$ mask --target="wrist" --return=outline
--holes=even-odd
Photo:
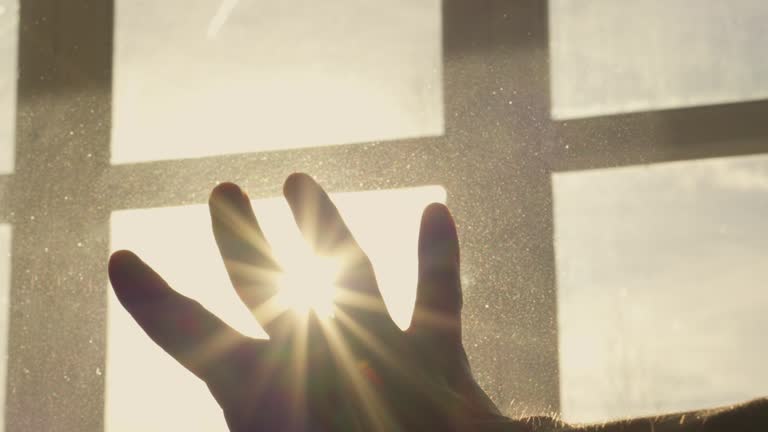
[[[481,432],[564,432],[563,424],[551,417],[539,416],[515,420],[505,417],[499,416],[498,418],[481,421],[474,423],[472,431]]]

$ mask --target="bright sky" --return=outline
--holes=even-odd
[[[768,351],[765,344],[765,332],[768,327],[768,223],[768,156],[753,156],[557,174],[554,178],[562,409],[566,421],[601,421],[611,418],[655,414],[725,405],[768,395]]]
[[[18,27],[18,0],[0,0],[0,175],[13,172],[14,166],[14,138],[15,134],[16,94]]]
[[[250,0],[213,2],[205,0],[164,1],[116,0],[112,160],[116,163],[185,158],[232,153],[365,142],[443,134],[441,0],[366,2],[351,0],[324,1],[321,5],[311,0]]]
[[[561,119],[747,101],[768,98],[768,57],[764,55],[768,41],[765,23],[768,19],[768,3],[764,0],[654,0],[632,1],[600,0],[549,0],[552,114]]]

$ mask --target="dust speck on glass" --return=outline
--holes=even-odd
[[[228,290],[206,288],[228,284],[210,234],[204,202],[219,181],[235,181],[247,190],[277,254],[302,246],[280,195],[282,179],[296,170],[311,173],[330,191],[373,262],[388,305],[398,325],[407,327],[415,296],[416,241],[421,210],[430,202],[446,202],[456,216],[462,247],[465,343],[477,380],[507,415],[560,414],[566,421],[589,422],[722,405],[768,394],[767,352],[760,347],[768,309],[764,219],[768,211],[768,64],[766,60],[768,4],[761,0],[583,1],[430,0],[360,1],[174,0],[81,0],[24,2],[0,0],[0,407],[0,430],[206,431],[224,429],[222,415],[203,385],[157,349],[119,306],[106,281],[105,264],[110,251],[127,247],[137,251],[179,290],[194,297],[248,335],[265,335]],[[182,253],[194,266],[173,259]]]

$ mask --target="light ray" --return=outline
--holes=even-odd
[[[387,350],[384,343],[378,338],[359,324],[342,310],[337,310],[335,317],[341,325],[348,329],[364,344],[374,353],[378,355],[390,366],[397,369],[400,369],[400,363],[393,353]]]
[[[228,227],[231,231],[239,234],[250,243],[253,248],[262,252],[266,255],[270,255],[270,246],[262,234],[258,230],[257,225],[250,221],[243,215],[241,211],[231,205],[227,202],[216,201],[212,203],[215,208],[217,218]],[[247,194],[243,196],[247,199]]]
[[[322,321],[321,326],[332,353],[340,365],[340,370],[344,372],[357,396],[362,403],[362,407],[370,423],[374,425],[374,430],[397,430],[394,423],[378,395],[370,388],[370,384],[362,375],[360,371],[361,361],[365,361],[365,359],[356,359],[340,334],[332,321]]]
[[[335,300],[337,304],[347,307],[352,307],[366,310],[380,312],[381,301],[372,297],[371,295],[359,292],[359,291],[341,288],[338,288]]]
[[[307,349],[308,341],[307,335],[309,322],[308,318],[308,314],[297,317],[300,321],[292,342],[293,346],[293,357],[291,360],[291,366],[293,369],[290,395],[294,413],[301,413],[301,416],[295,416],[294,421],[305,417],[306,409],[306,371],[308,363],[308,353]]]
[[[263,326],[267,325],[285,313],[289,312],[290,308],[279,301],[278,296],[273,296],[261,304],[256,307],[251,309],[251,313],[258,318],[259,323]]]
[[[257,284],[274,285],[280,276],[281,272],[277,270],[265,268],[262,266],[256,266],[251,263],[229,258],[225,259],[225,263],[228,269],[231,279],[241,281],[245,280],[250,284]]]
[[[211,224],[207,205],[117,211],[112,216],[112,249],[132,249],[183,295],[194,299],[241,333],[257,339],[267,339],[268,335],[253,317],[268,325],[291,309],[274,297],[255,308],[244,307],[231,285],[212,237],[207,230],[198,228]],[[112,294],[110,298],[106,388],[106,431],[115,431],[182,429],[192,431],[221,430],[227,427],[208,391],[148,339]],[[357,241],[371,260],[387,307],[401,328],[409,321],[414,298],[417,274],[415,261],[420,214],[429,202],[445,200],[445,190],[438,185],[400,190],[356,192],[333,194],[332,198]],[[231,208],[218,209],[222,224],[235,232],[243,233],[254,249],[270,251],[283,271],[302,273],[301,265],[292,264],[297,258],[296,253],[315,255],[294,223],[290,209],[283,198],[251,201],[263,236],[246,220]],[[309,374],[308,358],[312,359],[315,334],[311,328],[306,335],[299,335],[296,342],[305,346],[290,365],[287,357],[266,357],[251,386],[266,389],[277,372]],[[226,262],[234,278],[257,283],[281,283],[280,271],[233,255]],[[215,356],[233,347],[226,337],[215,335],[201,348],[187,354],[199,362],[215,361]],[[362,294],[339,290],[335,304],[354,306],[363,311],[374,310],[372,299]],[[352,249],[339,248],[332,252],[347,266],[356,268]],[[182,410],[166,406],[164,402],[183,393],[188,408]],[[147,418],[137,418],[134,411],[120,407],[138,407],[148,414]],[[352,350],[352,343],[373,351],[359,343],[349,330],[347,350]],[[300,287],[302,292],[316,289],[316,279],[307,277],[312,282]],[[311,381],[305,379],[294,384],[297,390]],[[359,368],[353,357],[346,369]],[[135,370],[148,371],[146,376],[136,377]],[[150,395],[144,392],[148,385],[156,388]],[[368,385],[365,375],[357,386]],[[349,389],[352,396],[366,391]],[[367,414],[361,412],[360,421],[366,421]],[[337,327],[341,324],[333,318],[330,322]],[[318,326],[317,338],[324,338]],[[371,387],[368,391],[375,394],[377,389]],[[295,335],[306,328],[297,328]]]

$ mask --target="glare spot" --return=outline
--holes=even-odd
[[[125,310],[110,289],[108,320],[106,366],[102,371],[105,382],[105,432],[178,430],[193,431],[226,430],[226,422],[205,385],[190,374],[151,341]],[[210,218],[207,205],[114,211],[111,218],[111,249],[132,249],[155,269],[178,292],[197,301],[228,324],[247,336],[266,340],[267,335],[232,287],[210,229]],[[420,219],[424,208],[431,202],[446,202],[446,190],[439,185],[413,188],[331,194],[333,199],[359,244],[372,262],[380,289],[394,321],[403,329],[409,325],[415,300],[417,276],[417,248]],[[321,321],[323,326],[331,328],[345,316],[339,308],[333,308],[334,300],[350,305],[349,291],[339,295],[335,285],[342,264],[348,264],[349,256],[342,252],[334,258],[317,256],[296,225],[291,210],[283,198],[253,200],[254,211],[275,258],[284,273],[276,279],[278,294],[268,304],[278,310],[316,311],[319,316],[336,318]],[[364,336],[374,349],[386,348],[372,337]],[[185,404],[170,406],[165,402],[176,399],[183,394]],[[358,382],[360,395],[371,398],[364,388],[365,382]],[[346,364],[354,360],[343,354]],[[296,349],[306,349],[306,344],[301,344]],[[136,417],[137,410],[147,415]],[[136,370],[148,371],[137,376]],[[353,329],[363,336],[363,329]]]
[[[285,271],[279,276],[277,284],[279,288],[276,300],[279,305],[293,309],[300,313],[306,313],[313,308],[320,318],[330,318],[333,314],[333,307],[337,289],[336,282],[339,275],[341,266],[338,260],[318,257],[308,253],[292,257]]]

